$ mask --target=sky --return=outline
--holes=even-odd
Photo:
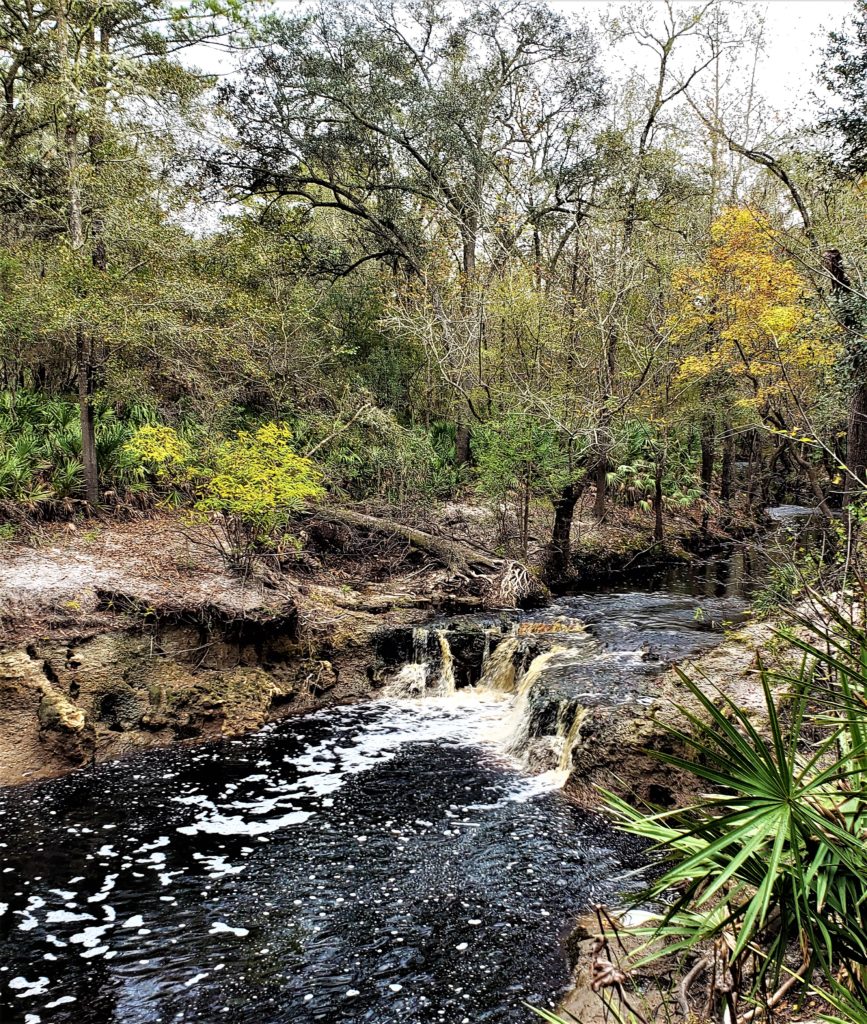
[[[772,106],[780,110],[795,109],[802,114],[810,108],[810,93],[816,90],[815,73],[821,61],[820,51],[827,39],[828,31],[841,27],[854,8],[852,0],[768,0],[764,2],[743,0],[725,4],[734,20],[738,18],[738,10],[764,11],[766,20],[767,53],[758,70],[758,80],[761,91]],[[580,12],[592,22],[602,18],[606,12],[629,6],[627,2],[607,2],[603,0],[547,0],[553,8],[566,12]],[[663,7],[662,0],[651,0],[650,6]]]

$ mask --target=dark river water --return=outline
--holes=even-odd
[[[79,1022],[238,1021],[263,1023],[316,1021],[435,1022],[527,1020],[519,1001],[546,1002],[566,980],[560,938],[565,926],[589,901],[613,897],[634,856],[625,840],[498,754],[493,738],[504,720],[503,698],[460,695],[423,701],[377,701],[311,715],[230,743],[155,753],[3,794],[3,918],[3,1021]]]
[[[503,694],[461,691],[452,696],[414,700],[381,699],[285,721],[237,741],[162,751],[75,772],[61,779],[0,792],[0,940],[0,1019],[5,1024],[147,1024],[188,1021],[272,1024],[334,1021],[379,1024],[507,1024],[538,1019],[522,1004],[553,1006],[569,975],[562,941],[576,915],[595,901],[617,901],[642,856],[635,844],[566,799],[549,773],[536,777],[502,750],[513,707]],[[634,580],[595,594],[572,597],[537,615],[580,614],[623,676],[637,663],[635,651],[653,649],[664,662],[718,642],[713,624],[739,615],[750,578],[742,554]]]

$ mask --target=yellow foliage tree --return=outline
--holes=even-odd
[[[677,377],[682,384],[714,382],[742,408],[755,411],[763,422],[780,429],[791,429],[821,391],[824,373],[832,367],[838,356],[826,318],[805,299],[806,285],[792,262],[780,255],[775,233],[767,217],[751,208],[726,208],[712,226],[712,244],[702,264],[678,271],[674,276],[674,308],[666,323],[672,340],[684,346]]]

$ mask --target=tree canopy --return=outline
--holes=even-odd
[[[502,549],[526,550],[534,515],[548,520],[551,565],[568,566],[573,514],[587,500],[598,518],[621,506],[652,512],[662,533],[666,510],[700,503],[753,508],[800,493],[826,510],[860,499],[867,462],[867,386],[863,378],[863,80],[865,7],[857,2],[849,26],[829,37],[820,74],[834,101],[808,131],[781,138],[753,75],[764,46],[761,23],[721,1],[625,10],[598,25],[546,3],[426,0],[314,0],[295,11],[237,0],[130,3],[105,0],[30,0],[0,10],[0,72],[6,102],[0,124],[0,374],[4,391],[2,496],[48,515],[167,492],[152,457],[161,431],[172,430],[193,464],[214,466],[218,447],[284,424],[294,457],[311,459],[322,486],[339,500],[416,505],[464,494],[489,503],[499,516]],[[642,54],[634,72],[606,76],[618,55]],[[56,431],[46,444],[30,448],[28,431]],[[218,52],[225,74],[203,73]]]

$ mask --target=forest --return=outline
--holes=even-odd
[[[0,0],[0,739],[13,848],[54,841],[29,821],[28,789],[159,754],[144,747],[245,735],[278,719],[377,696],[449,698],[487,688],[524,720],[506,750],[532,779],[564,771],[555,800],[602,808],[619,827],[619,872],[648,844],[663,864],[633,901],[644,916],[636,933],[614,912],[624,895],[608,891],[590,925],[593,1006],[563,1003],[565,953],[530,970],[495,960],[463,1018],[442,993],[463,977],[431,966],[435,988],[389,1013],[348,969],[322,960],[323,988],[284,989],[262,968],[260,987],[218,996],[240,1021],[497,1021],[617,1019],[639,1024],[678,1018],[742,1024],[773,1017],[867,1023],[867,630],[862,567],[867,491],[867,0],[825,4],[834,17],[786,108],[767,95],[768,64],[780,18],[751,0],[603,4],[497,0]],[[8,1020],[134,1024],[144,1017],[92,981],[23,1018],[46,994],[22,936]],[[668,734],[620,733],[613,706],[584,701],[594,678],[616,693],[626,677],[647,702],[668,700]],[[633,572],[677,574],[667,596],[689,593],[688,623],[615,602]],[[185,1020],[184,985],[159,982],[148,1009]],[[701,591],[703,566],[752,564],[753,577]],[[607,668],[621,641],[604,633],[608,614],[629,626],[632,661]],[[541,913],[562,931],[592,904],[577,896]],[[708,638],[753,660],[714,672]],[[778,522],[803,508],[810,531],[782,540]],[[176,829],[231,837],[223,816]],[[525,931],[522,949],[560,950],[559,938]],[[388,998],[410,1000],[408,977],[394,968]],[[214,846],[191,855],[219,865],[234,855]],[[104,813],[94,790],[74,821]],[[583,752],[606,735],[606,763]],[[235,942],[251,925],[208,932]],[[471,729],[492,715],[483,692]],[[224,1020],[205,1000],[196,1019]],[[130,922],[146,897],[129,891]],[[601,644],[589,671],[584,641]],[[140,797],[160,809],[159,789]]]
[[[286,466],[299,502],[315,498],[313,476],[336,500],[416,507],[466,488],[502,512],[500,544],[526,559],[532,510],[545,510],[549,564],[565,571],[574,505],[592,492],[595,516],[618,504],[646,508],[662,540],[668,509],[712,501],[715,515],[763,507],[797,490],[827,514],[856,499],[866,460],[862,334],[864,21],[829,40],[820,73],[833,101],[817,124],[784,133],[754,84],[765,31],[756,12],[734,28],[723,4],[624,10],[601,31],[542,4],[353,4],[259,13],[243,3],[72,3],[24,3],[4,7],[2,159],[2,499],[8,512],[50,518],[167,500],[224,506],[209,484],[241,435],[277,423],[292,451],[311,465]],[[606,78],[600,47],[646,50],[648,72],[613,84]],[[238,73],[208,76],[193,63],[204,46],[239,59]]]

